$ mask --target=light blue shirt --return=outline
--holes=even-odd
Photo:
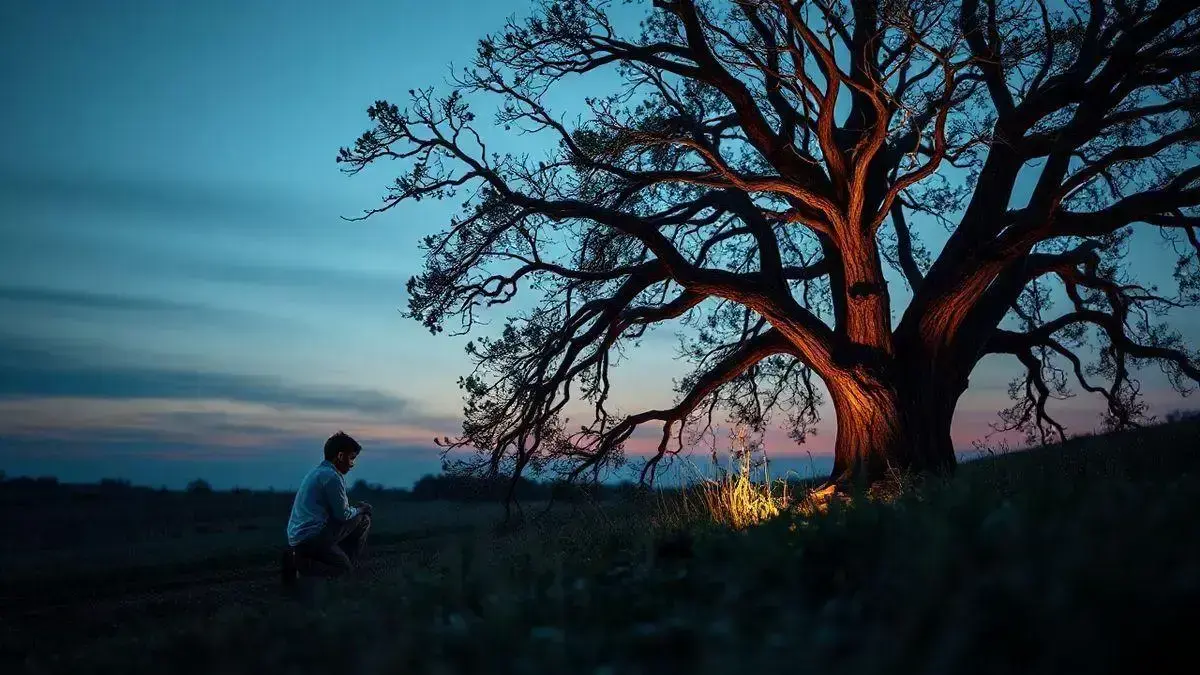
[[[288,543],[291,547],[318,534],[330,520],[343,521],[353,518],[359,511],[357,507],[351,507],[348,502],[344,477],[329,460],[324,460],[304,477],[294,500],[287,528]]]

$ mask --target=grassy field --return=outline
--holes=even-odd
[[[1189,655],[1200,616],[1200,426],[1190,422],[969,462],[950,480],[904,485],[889,499],[859,497],[814,516],[790,512],[741,531],[714,524],[672,495],[638,503],[570,507],[519,528],[497,528],[498,506],[418,502],[378,505],[369,563],[358,578],[318,586],[306,603],[279,594],[274,556],[288,500],[279,495],[144,494],[140,506],[106,504],[103,497],[75,498],[68,504],[35,504],[41,512],[15,498],[4,499],[2,658],[30,673],[352,672],[629,673],[814,672],[844,673],[1164,672]]]

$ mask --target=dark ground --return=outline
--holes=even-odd
[[[670,495],[639,505],[571,507],[525,528],[497,530],[495,505],[403,502],[379,504],[369,561],[360,577],[320,588],[307,604],[281,597],[277,576],[278,540],[291,496],[219,493],[200,495],[65,490],[0,484],[5,546],[0,594],[0,660],[29,672],[161,673],[274,672],[718,673],[733,672],[959,673],[1194,672],[1194,629],[1200,620],[1200,425],[1187,422],[966,463],[951,481],[903,485],[899,497],[885,501],[860,498],[815,517],[786,516],[739,533],[686,517]]]
[[[50,654],[138,630],[161,628],[161,623],[183,616],[207,616],[223,608],[263,606],[281,599],[278,558],[292,495],[248,492],[200,494],[93,485],[51,485],[9,480],[0,484],[0,508],[4,514],[0,537],[4,542],[0,586],[0,664],[24,662],[29,656]],[[375,505],[377,513],[368,555],[357,575],[359,583],[367,583],[393,568],[426,566],[450,543],[488,532],[503,511],[494,504],[386,501]]]

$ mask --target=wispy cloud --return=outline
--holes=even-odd
[[[158,297],[57,288],[22,286],[0,286],[0,305],[9,304],[11,312],[27,318],[57,317],[92,312],[107,314],[111,320],[121,320],[122,316],[111,316],[115,314],[123,314],[126,321],[134,319],[159,322],[192,320],[212,322],[244,321],[253,317],[248,312],[189,301]]]
[[[0,400],[0,426],[5,429],[4,437],[101,444],[156,442],[163,446],[183,444],[210,448],[214,455],[225,453],[252,456],[274,447],[320,442],[335,430],[342,429],[364,442],[433,448],[432,438],[446,433],[453,420],[417,414],[386,416],[345,409],[281,408],[248,402],[212,399],[117,399],[36,397]]]
[[[217,227],[236,218],[238,228],[246,226],[243,220],[266,216],[297,215],[311,209],[313,205],[297,200],[298,195],[281,195],[251,186],[232,184],[225,185],[190,182],[147,176],[136,177],[113,174],[45,173],[0,169],[0,194],[9,205],[51,205],[57,208],[72,207],[96,213],[125,216],[142,214],[156,216],[177,216],[181,213],[210,219]],[[263,222],[263,228],[275,227],[274,223]]]
[[[79,397],[127,399],[146,398],[231,400],[265,404],[276,407],[293,407],[350,410],[381,414],[404,414],[411,401],[376,390],[345,388],[323,388],[294,384],[273,378],[227,373],[145,368],[105,368],[99,367],[46,369],[24,366],[9,366],[0,388],[0,397]]]
[[[293,264],[228,260],[191,260],[182,258],[173,262],[173,272],[195,280],[220,283],[299,299],[317,306],[369,308],[377,312],[397,310],[406,304],[408,275],[395,272],[375,271],[314,264]]]
[[[427,412],[417,401],[388,392],[365,388],[319,386],[263,376],[154,366],[110,365],[105,352],[36,345],[0,334],[0,367],[6,375],[0,382],[0,426],[5,437],[42,438],[76,442],[159,441],[165,443],[207,444],[215,448],[255,448],[321,438],[341,428],[361,438],[401,445],[432,445],[433,437],[455,432],[457,419]]]
[[[320,387],[290,382],[277,378],[234,373],[210,372],[154,367],[109,366],[101,362],[83,361],[79,355],[64,354],[9,339],[0,341],[0,365],[4,366],[5,376],[0,382],[0,397],[29,397],[211,399],[240,401],[274,406],[348,410],[377,414],[403,415],[412,402],[396,395],[370,389]]]
[[[340,222],[338,216],[358,212],[334,198],[318,199],[306,194],[290,194],[279,188],[209,184],[151,177],[17,173],[0,168],[0,216],[13,224],[5,234],[9,250],[0,249],[0,283],[23,285],[6,291],[11,302],[65,305],[77,308],[149,311],[160,307],[103,304],[99,298],[36,294],[42,286],[26,287],[34,278],[61,288],[64,279],[80,284],[152,279],[158,292],[182,289],[198,293],[205,281],[209,290],[222,294],[234,287],[279,295],[317,304],[368,305],[388,310],[404,304],[405,283],[412,270],[399,271],[410,247],[390,247],[401,235],[373,224]],[[29,264],[34,252],[42,259],[36,266]]]

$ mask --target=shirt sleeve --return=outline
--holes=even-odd
[[[328,505],[331,518],[338,521],[347,521],[358,514],[358,509],[349,505],[344,483],[335,476],[327,480],[324,488],[326,501]]]

